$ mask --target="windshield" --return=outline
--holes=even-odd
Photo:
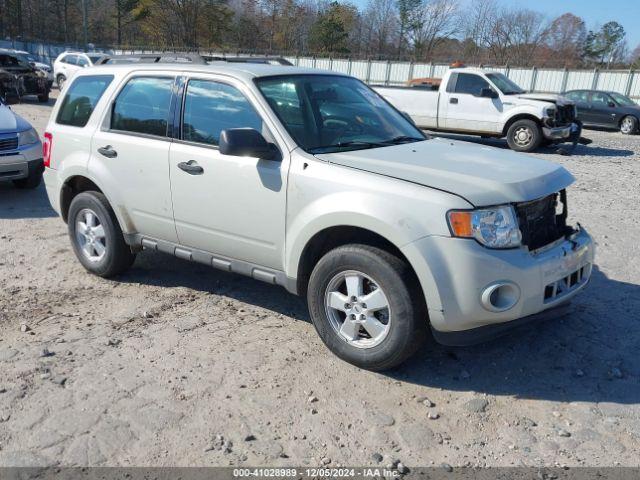
[[[399,112],[392,107],[376,93],[356,78],[331,75],[285,75],[287,76],[269,77],[255,80],[258,87],[289,133],[304,150],[311,153],[323,153],[381,147],[402,143],[425,140],[426,136]]]
[[[505,95],[526,93],[526,92],[502,73],[489,73],[485,75],[502,91]]]
[[[626,96],[618,93],[613,92],[609,94],[615,101],[615,102],[622,106],[636,106],[637,104],[632,100]]]
[[[26,68],[30,69],[32,68],[29,63],[25,60],[21,59],[19,56],[15,55],[0,54],[0,67],[5,68]]]

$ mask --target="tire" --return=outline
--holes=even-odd
[[[68,230],[72,246],[76,255],[80,262],[89,272],[102,277],[111,277],[126,271],[133,263],[136,258],[124,240],[123,234],[113,210],[102,193],[91,191],[78,194],[72,201],[69,209],[68,220]],[[92,227],[88,230],[81,231],[82,224]]]
[[[33,189],[37,188],[40,184],[42,180],[43,174],[41,170],[33,171],[30,170],[28,177],[20,179],[14,180],[13,181],[14,186],[20,189]]]
[[[524,119],[515,122],[510,126],[507,132],[507,141],[510,148],[515,151],[522,152],[529,152],[533,151],[540,146],[543,138],[542,132],[540,127],[535,121]]]
[[[365,245],[352,244],[337,248],[324,255],[316,265],[310,277],[307,293],[310,316],[318,334],[327,347],[340,358],[361,368],[376,371],[386,370],[398,366],[415,353],[426,337],[428,319],[424,298],[414,274],[405,262],[381,249]],[[355,302],[349,297],[353,293],[361,293]],[[374,297],[369,294],[379,291],[383,294]],[[351,287],[347,287],[346,277],[351,279]],[[330,307],[327,302],[337,305],[338,309]],[[351,321],[351,315],[356,316],[356,322]],[[382,304],[388,308],[378,309]],[[356,284],[360,291],[356,292]]]
[[[56,81],[58,86],[59,91],[61,92],[63,89],[66,81],[66,77],[63,75],[61,74],[56,77]]]
[[[637,133],[638,129],[638,119],[630,115],[627,115],[621,120],[620,125],[620,130],[622,134],[631,135]]]

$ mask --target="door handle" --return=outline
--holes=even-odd
[[[111,145],[107,145],[107,146],[99,148],[98,147],[98,152],[102,155],[108,158],[113,158],[117,157],[117,151],[114,150]]]
[[[454,104],[458,104],[458,99],[459,98],[451,97],[450,96],[449,103]]]
[[[200,166],[198,164],[195,160],[190,160],[187,162],[181,162],[176,166],[182,170],[190,174],[194,175],[198,175],[204,173],[204,169]]]

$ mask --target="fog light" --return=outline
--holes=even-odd
[[[493,312],[502,312],[511,309],[518,301],[520,297],[520,289],[516,284],[509,282],[497,282],[486,287],[481,296],[481,302],[484,308]]]

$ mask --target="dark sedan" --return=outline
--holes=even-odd
[[[578,119],[586,126],[593,126],[618,129],[624,134],[634,134],[638,132],[639,121],[640,117],[640,106],[632,100],[626,96],[616,92],[589,90],[573,90],[565,93],[564,95],[575,102],[577,107]]]

